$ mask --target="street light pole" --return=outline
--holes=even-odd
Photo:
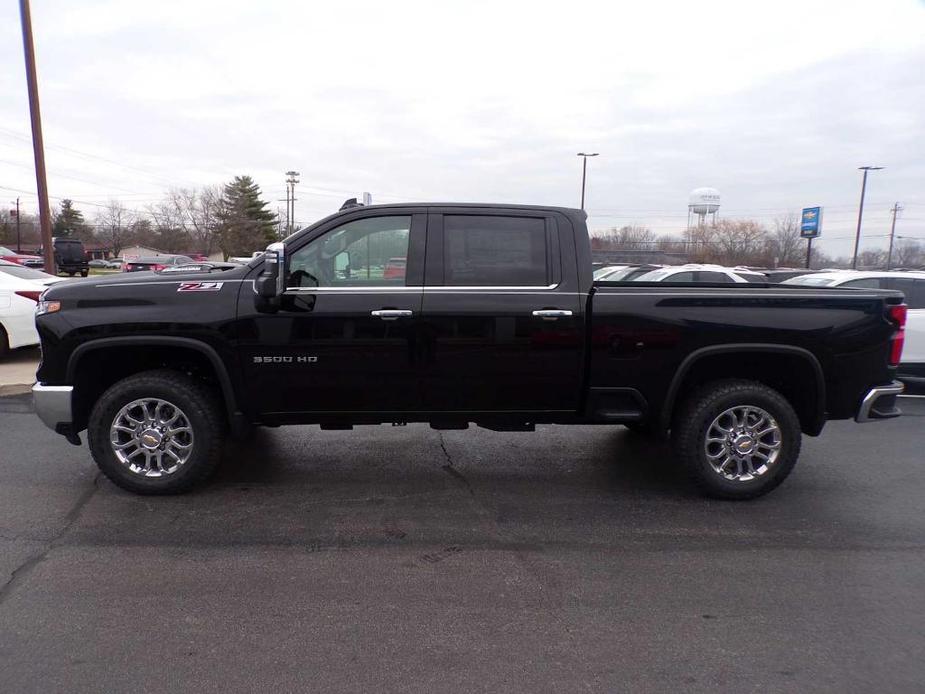
[[[47,273],[54,275],[56,273],[53,249],[50,209],[45,163],[35,56],[29,0],[20,0],[21,19],[27,82],[30,109],[37,189],[38,195],[41,235],[44,254],[44,266]]]
[[[890,236],[888,255],[886,267],[886,271],[891,269],[892,256],[894,245],[895,231],[896,221],[898,212],[902,211],[903,205],[897,201],[891,209],[892,213],[892,218]]]
[[[856,235],[852,265],[852,269],[857,269],[857,264],[861,232],[863,211],[866,189],[866,182],[869,171],[881,170],[885,167],[875,166],[863,166],[858,168],[863,171],[862,185],[860,199]]]
[[[581,201],[580,206],[583,211],[585,207],[586,170],[587,172],[587,159],[590,157],[595,157],[599,155],[599,153],[587,153],[581,152],[576,155],[583,158],[582,173],[581,196]]]

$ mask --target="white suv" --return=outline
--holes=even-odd
[[[855,271],[843,270],[804,275],[786,280],[783,284],[823,287],[844,287],[890,289],[903,291],[908,308],[904,347],[899,370],[899,374],[904,380],[925,383],[925,271]]]

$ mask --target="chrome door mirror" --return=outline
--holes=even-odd
[[[256,282],[256,289],[259,296],[269,299],[281,296],[285,290],[285,245],[281,242],[275,242],[268,246],[264,256],[264,269]]]

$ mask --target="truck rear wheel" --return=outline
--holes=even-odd
[[[708,496],[726,499],[750,499],[768,493],[784,481],[797,462],[801,445],[801,430],[798,417],[789,402],[778,392],[758,382],[743,380],[723,380],[706,384],[693,393],[678,409],[672,427],[672,441],[677,455],[698,487]]]
[[[173,494],[185,492],[203,481],[214,471],[220,460],[225,424],[218,398],[203,384],[181,373],[168,370],[141,372],[123,379],[106,390],[93,407],[88,424],[88,437],[92,456],[101,470],[112,482],[126,490],[141,494]]]

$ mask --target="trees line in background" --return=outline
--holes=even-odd
[[[222,253],[224,257],[248,255],[278,238],[278,219],[261,197],[260,189],[249,176],[238,176],[225,185],[170,189],[160,201],[141,210],[130,209],[121,201],[113,200],[101,207],[89,222],[70,200],[63,200],[54,214],[53,236],[71,235],[108,249],[114,257],[121,255],[122,249],[134,245],[148,246],[167,253]],[[715,263],[728,266],[745,265],[765,267],[801,267],[805,265],[806,241],[800,238],[798,216],[791,214],[776,218],[769,228],[749,219],[722,219],[714,225],[704,225],[674,234],[657,235],[649,228],[635,225],[592,232],[592,248],[599,250],[656,251],[684,255],[692,262]],[[925,244],[902,238],[895,243],[891,267],[925,267]],[[20,222],[23,249],[34,249],[41,245],[38,221],[34,216],[22,214]],[[5,208],[0,214],[0,245],[11,247],[16,245],[16,221]],[[858,267],[881,268],[887,265],[887,251],[883,249],[866,249],[859,254]],[[833,258],[813,248],[812,267],[849,267],[851,258]]]
[[[141,210],[130,209],[122,201],[112,200],[99,208],[91,221],[66,198],[53,213],[52,236],[71,236],[105,248],[114,256],[119,257],[123,249],[135,245],[143,245],[168,253],[201,253],[205,255],[221,252],[225,259],[232,256],[249,255],[277,239],[277,217],[269,211],[257,185],[249,176],[238,176],[223,186],[207,186],[199,189],[179,188],[170,189],[160,201]],[[38,218],[23,213],[19,222],[23,248],[34,249],[41,245]],[[0,245],[15,246],[17,238],[16,219],[5,209],[0,217]]]
[[[786,267],[804,267],[806,262],[807,242],[800,237],[799,218],[794,214],[780,216],[768,227],[749,219],[721,219],[714,225],[699,226],[675,234],[657,235],[648,227],[632,225],[592,233],[592,249],[608,251],[655,251],[686,256],[690,262],[713,263],[727,266]],[[917,241],[900,239],[895,242],[890,267],[925,268],[925,245]],[[858,267],[877,268],[887,267],[887,249],[865,249],[858,254]],[[851,258],[832,257],[813,247],[811,263],[812,268],[831,267],[851,267]]]

